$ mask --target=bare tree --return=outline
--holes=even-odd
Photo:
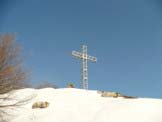
[[[21,88],[27,85],[26,78],[27,80],[27,74],[22,65],[23,59],[21,56],[21,49],[19,45],[15,44],[15,39],[13,35],[5,34],[0,36],[0,94],[2,94],[12,90],[13,89]]]
[[[4,35],[0,35],[0,96],[3,96],[3,94],[7,93],[15,89],[22,88],[26,87],[28,84],[26,81],[28,76],[26,71],[23,67],[22,62],[23,64],[23,58],[21,55],[21,50],[20,46],[15,43],[15,39],[13,35],[9,34],[2,34]],[[24,100],[8,105],[9,104],[5,105],[4,103],[0,102],[0,122],[3,121],[2,118],[3,115],[6,114],[4,110],[3,112],[3,108],[16,106],[20,105],[20,103],[22,104]],[[0,97],[1,102],[2,101],[4,101],[7,99],[11,99],[7,96],[8,97],[4,96],[6,97]]]

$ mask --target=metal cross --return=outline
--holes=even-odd
[[[88,73],[87,62],[88,60],[92,62],[96,62],[97,60],[97,58],[89,55],[87,55],[87,46],[86,45],[82,45],[82,53],[76,51],[72,51],[72,54],[73,56],[78,58],[82,60],[82,81],[83,89],[88,89]]]

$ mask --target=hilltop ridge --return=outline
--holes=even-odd
[[[102,97],[97,91],[93,90],[87,90],[72,88],[52,89],[54,88],[47,88],[43,89],[23,89],[14,91],[13,94],[14,98],[20,100],[30,96],[33,98],[19,108],[14,109],[9,112],[13,115],[10,120],[12,122],[162,122],[162,99],[137,98],[139,99],[127,99],[120,97],[116,98],[110,97]],[[48,102],[49,106],[46,108],[42,108],[32,109],[33,104],[41,101]]]

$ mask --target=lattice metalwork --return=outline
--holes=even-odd
[[[76,51],[72,51],[72,54],[73,56],[82,60],[82,83],[83,89],[88,89],[88,70],[87,63],[88,61],[95,62],[97,61],[97,58],[89,55],[87,55],[87,46],[86,45],[82,45],[82,53]]]

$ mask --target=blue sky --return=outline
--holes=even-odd
[[[88,63],[89,75],[89,89],[94,89],[116,91],[130,95],[144,97],[162,98],[162,0],[0,0],[0,33],[6,32],[15,34],[18,42],[23,46],[25,55],[31,53],[24,64],[32,71],[31,80],[34,84],[36,84],[42,81],[48,81],[55,84],[60,87],[65,87],[68,82],[74,83],[79,88],[81,84],[81,62],[71,56],[71,50],[81,51],[81,44],[84,44],[88,46],[88,54],[98,57],[98,63]]]

